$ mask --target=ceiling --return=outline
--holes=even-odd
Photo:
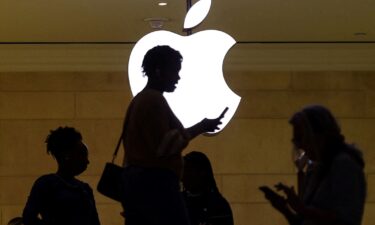
[[[166,0],[168,6],[160,7],[157,0],[28,0],[0,0],[0,42],[123,42],[134,42],[153,29],[143,19],[153,17],[161,17],[170,19],[164,24],[164,29],[183,34],[182,27],[186,11],[186,0]],[[375,0],[231,0],[212,0],[211,11],[204,21],[195,31],[206,29],[216,29],[224,31],[231,35],[239,42],[364,42],[370,42],[375,41]]]
[[[212,0],[211,10],[205,19],[193,32],[208,29],[217,29],[229,34],[238,42],[226,56],[224,68],[247,70],[299,70],[303,69],[314,70],[375,70],[375,0]],[[122,70],[126,68],[131,49],[136,41],[153,30],[145,19],[150,18],[167,18],[163,29],[185,35],[182,28],[186,12],[186,0],[163,0],[169,4],[164,7],[157,6],[158,0],[0,0],[0,71],[61,70]]]

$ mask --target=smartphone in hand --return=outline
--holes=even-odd
[[[260,186],[259,189],[264,193],[266,198],[269,199],[273,199],[281,196],[278,194],[270,188],[267,186]]]
[[[223,119],[226,113],[229,109],[227,106],[220,115],[219,118],[221,119],[222,117]]]

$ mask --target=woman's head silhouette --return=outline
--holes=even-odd
[[[145,56],[142,65],[144,75],[148,77],[148,81],[147,86],[160,91],[164,92],[173,92],[176,88],[175,86],[180,78],[179,76],[179,72],[181,68],[182,56],[179,52],[169,46],[156,46],[148,51]]]

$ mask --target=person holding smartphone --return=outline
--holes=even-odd
[[[303,178],[303,190],[298,197],[294,187],[281,183],[275,185],[276,190],[283,193],[279,194],[266,185],[259,188],[264,192],[265,196],[271,203],[273,207],[283,214],[292,225],[360,225],[362,220],[366,195],[366,184],[364,170],[365,163],[361,153],[356,146],[345,142],[345,137],[341,134],[341,130],[336,120],[330,111],[326,108],[320,105],[311,105],[294,114],[290,120],[293,130],[293,136],[292,141],[295,149],[304,152],[304,156],[299,157],[296,165],[306,167]]]
[[[185,128],[174,114],[163,95],[164,92],[173,92],[179,79],[179,72],[181,68],[182,57],[179,52],[168,46],[157,46],[147,51],[142,64],[143,71],[148,80],[145,88],[132,99],[127,111],[123,129],[123,141],[125,152],[124,160],[123,191],[122,203],[124,210],[124,214],[127,225],[143,224],[152,225],[188,225],[189,221],[179,185],[183,166],[182,152],[191,140],[200,134],[215,131],[221,123],[226,110],[217,118],[211,119],[206,118],[189,128]]]

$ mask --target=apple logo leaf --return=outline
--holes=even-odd
[[[187,13],[184,23],[184,29],[190,29],[195,27],[203,21],[208,14],[211,6],[211,0],[201,0],[199,1],[193,5]]]

